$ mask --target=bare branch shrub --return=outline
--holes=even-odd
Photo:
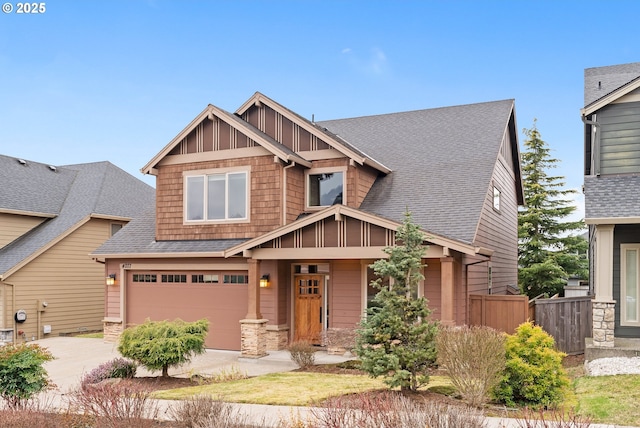
[[[169,407],[169,415],[178,423],[180,427],[189,428],[240,428],[250,426],[247,421],[247,416],[241,413],[230,404],[210,396],[199,395],[186,400],[182,400],[177,405]]]
[[[450,406],[443,403],[437,403],[428,402],[420,404],[403,395],[388,391],[381,394],[359,394],[352,396],[345,396],[329,399],[324,407],[311,409],[311,414],[317,423],[312,426],[322,428],[338,428],[343,427],[366,428],[391,427],[420,428],[428,427],[433,428],[483,428],[485,423],[484,415],[474,408],[463,406]]]
[[[153,426],[154,420],[158,417],[159,410],[156,402],[151,399],[151,391],[130,381],[117,379],[119,380],[107,380],[95,385],[88,385],[73,392],[70,398],[70,405],[72,410],[96,418],[96,428],[124,428],[134,426],[138,428],[145,428]]]
[[[309,341],[303,340],[297,340],[290,344],[288,349],[290,353],[291,360],[297,364],[300,368],[304,369],[309,367],[315,364],[315,355],[316,349]]]
[[[553,409],[545,411],[541,408],[534,410],[527,407],[524,408],[522,417],[517,419],[516,421],[519,428],[589,428],[591,425],[591,420],[589,417],[577,415],[573,409],[566,413],[563,409]]]
[[[505,338],[503,334],[489,327],[473,326],[474,327],[463,326],[459,327],[442,328],[436,337],[437,360],[440,367],[445,370],[455,388],[469,405],[480,406],[486,403],[490,398],[491,392],[501,379],[501,375],[505,367]]]

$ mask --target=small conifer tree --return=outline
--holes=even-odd
[[[417,298],[417,289],[420,282],[424,277],[422,259],[426,249],[423,245],[424,235],[413,221],[410,213],[406,211],[403,223],[397,230],[395,246],[385,248],[384,252],[389,255],[388,259],[380,259],[371,266],[379,278],[371,284],[379,290],[374,299],[374,305],[367,310],[367,316],[361,323],[357,331],[356,352],[362,363],[362,368],[373,377],[384,377],[387,385],[405,390],[415,390],[429,380],[427,369],[433,365],[436,359],[435,340],[438,325],[430,319],[431,312],[424,297]],[[391,279],[390,285],[384,285],[382,280],[385,276]]]

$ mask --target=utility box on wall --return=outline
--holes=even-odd
[[[0,342],[13,342],[13,329],[0,329]]]

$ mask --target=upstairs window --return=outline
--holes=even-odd
[[[501,194],[500,190],[496,187],[494,185],[493,190],[493,206],[494,210],[499,211],[500,211],[500,204]]]
[[[185,221],[190,222],[198,222],[248,220],[248,171],[233,171],[231,172],[218,172],[210,174],[192,174],[185,176]]]
[[[345,171],[330,171],[320,170],[316,171],[312,170],[307,175],[307,207],[323,207],[345,203],[345,182],[344,184]]]

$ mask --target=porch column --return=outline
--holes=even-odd
[[[441,307],[440,311],[441,319],[441,324],[446,325],[455,325],[454,312],[454,261],[453,257],[443,257],[440,259],[441,265]]]
[[[615,309],[616,302],[613,298],[613,261],[614,225],[596,225],[595,230],[595,262],[596,270],[594,280],[595,297],[593,301],[593,345],[597,347],[614,347]]]
[[[259,358],[266,355],[267,336],[266,325],[268,320],[262,318],[260,311],[260,290],[259,283],[260,277],[259,273],[260,265],[260,261],[252,259],[247,260],[249,281],[248,286],[248,311],[245,319],[240,320],[241,326],[241,356],[251,358]]]

